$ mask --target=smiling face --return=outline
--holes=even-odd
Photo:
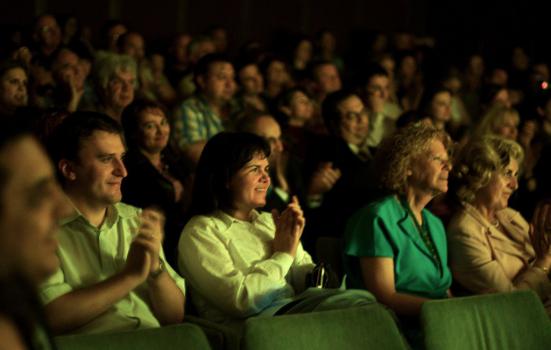
[[[340,114],[339,128],[340,136],[349,144],[359,145],[366,139],[368,132],[369,120],[367,112],[360,98],[356,95],[352,95],[340,103],[338,107]]]
[[[106,104],[116,110],[122,110],[132,102],[134,98],[134,91],[136,83],[136,78],[133,72],[128,70],[117,70],[107,85],[106,98]]]
[[[269,166],[268,159],[262,154],[255,154],[251,160],[247,163],[232,177],[228,186],[231,196],[232,215],[238,219],[247,220],[252,210],[258,208],[265,206],[266,202],[266,197],[267,191],[270,185]]]
[[[451,167],[451,163],[446,149],[441,141],[437,139],[433,139],[429,141],[427,150],[416,157],[413,158],[410,167],[408,182],[408,186],[412,187],[416,192],[432,196],[447,192],[448,188],[448,178]]]
[[[95,130],[90,137],[82,139],[77,161],[71,163],[71,168],[69,172],[65,174],[67,187],[71,193],[75,193],[86,201],[87,205],[91,207],[98,207],[102,208],[120,201],[122,197],[121,190],[121,184],[124,177],[126,177],[127,173],[122,159],[125,153],[125,149],[120,135],[103,131]]]
[[[139,132],[139,138],[138,142],[140,147],[147,152],[154,153],[160,152],[167,146],[170,132],[170,127],[167,119],[163,112],[159,109],[150,109],[152,108],[144,110],[140,115],[138,124]]]
[[[504,169],[495,171],[492,176],[489,183],[478,191],[476,195],[475,201],[481,203],[486,207],[494,211],[504,209],[508,207],[508,201],[513,192],[518,188],[518,178],[519,164],[516,159],[511,159],[508,165]]]

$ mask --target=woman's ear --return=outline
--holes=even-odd
[[[69,181],[73,181],[76,180],[76,172],[74,171],[74,167],[72,162],[66,159],[63,159],[58,162],[58,168],[61,173],[65,179]]]

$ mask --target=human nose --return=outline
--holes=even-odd
[[[114,174],[123,178],[127,176],[127,171],[123,162],[121,159],[117,159],[113,162],[115,162],[114,167]]]
[[[513,176],[510,181],[509,183],[509,187],[514,190],[518,189],[518,178],[515,176]]]

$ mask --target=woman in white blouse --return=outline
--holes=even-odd
[[[270,147],[264,139],[250,133],[219,133],[209,141],[204,149],[197,167],[190,211],[193,216],[184,229],[180,238],[178,250],[178,261],[180,270],[189,283],[191,297],[200,315],[211,320],[221,322],[244,318],[257,314],[270,315],[286,312],[300,312],[345,307],[373,302],[373,297],[366,291],[355,291],[312,289],[296,297],[306,288],[306,276],[314,267],[311,257],[302,247],[300,240],[305,224],[303,213],[296,197],[281,214],[273,210],[272,214],[255,210],[265,205],[267,193],[270,189],[269,164]],[[339,299],[334,304],[330,299]],[[343,303],[342,299],[350,299]]]

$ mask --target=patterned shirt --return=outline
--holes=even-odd
[[[220,116],[216,114],[206,101],[204,97],[196,95],[184,101],[176,112],[173,131],[173,136],[176,143],[181,149],[185,149],[189,145],[201,141],[206,141],[218,133],[224,131],[224,127]]]

